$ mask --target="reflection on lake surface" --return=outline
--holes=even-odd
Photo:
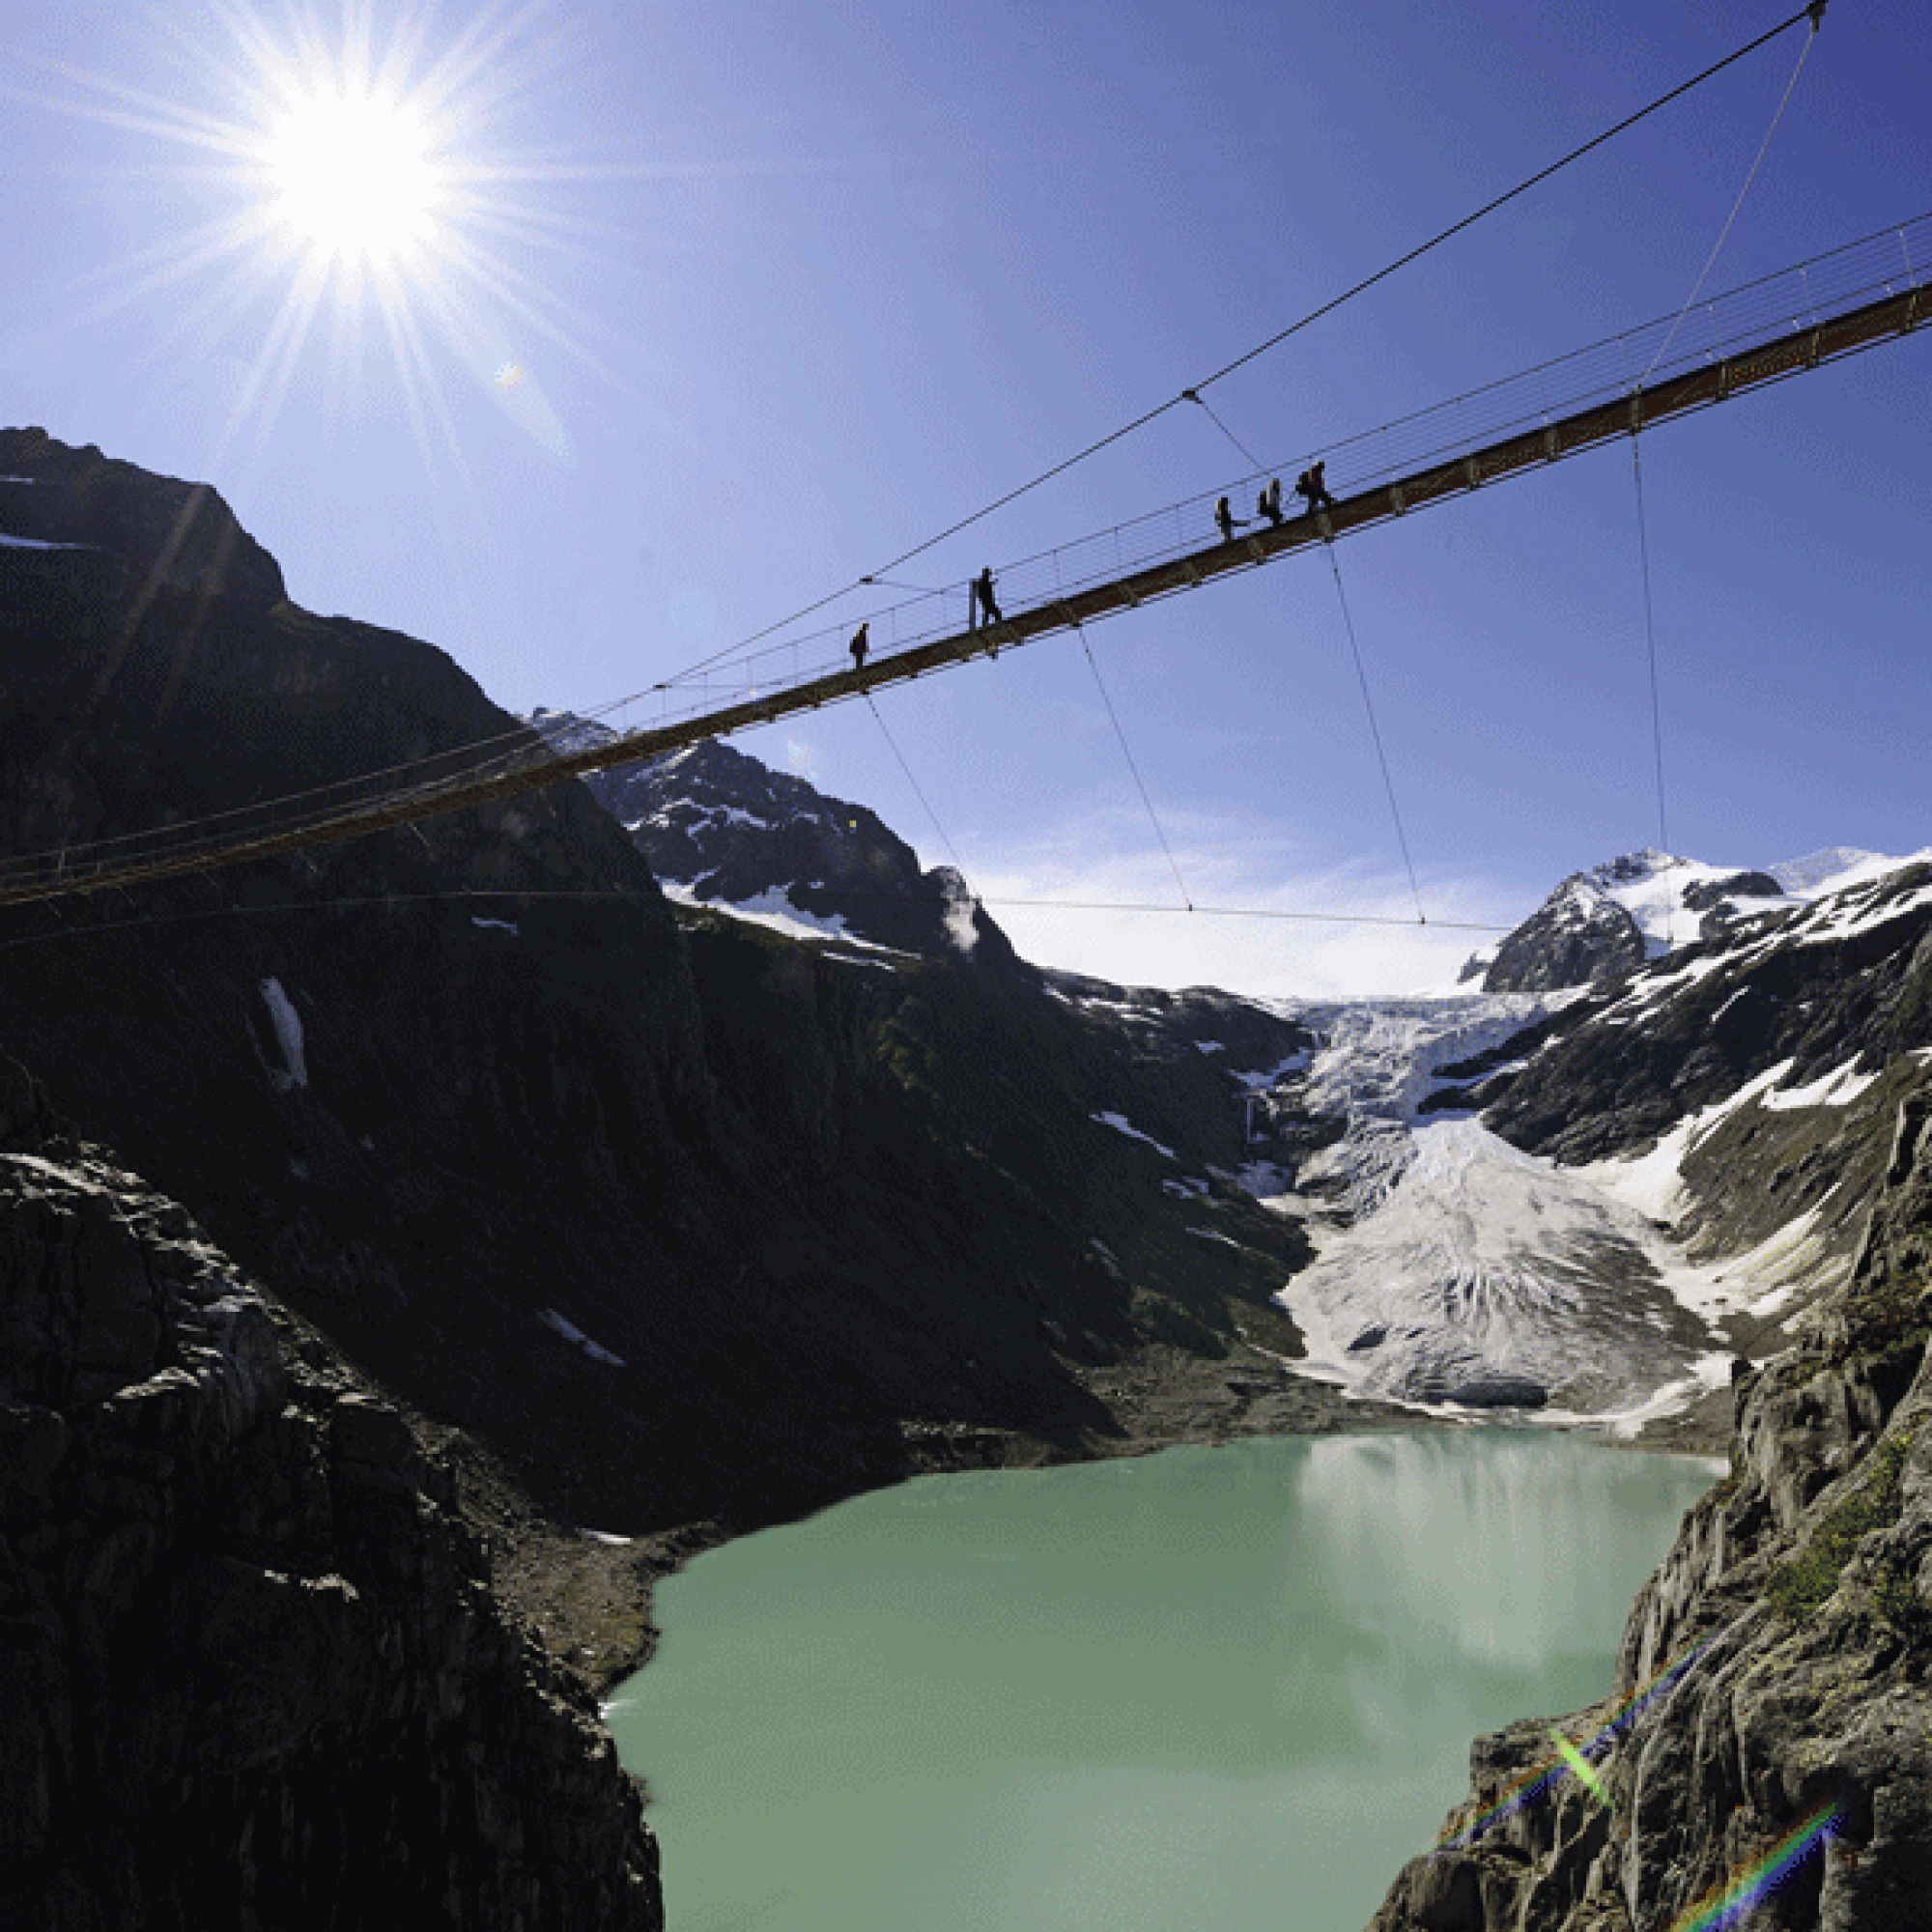
[[[673,1932],[1361,1932],[1405,1859],[1429,1847],[1446,1810],[1464,1794],[1471,1738],[1517,1717],[1572,1711],[1603,1695],[1631,1599],[1719,1466],[1611,1451],[1575,1438],[1501,1429],[1262,1440],[1071,1468],[923,1478],[707,1553],[659,1590],[660,1655],[616,1693],[610,1719],[625,1763],[650,1779]]]

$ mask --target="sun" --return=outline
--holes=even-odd
[[[242,336],[246,373],[225,423],[212,423],[211,469],[247,425],[265,441],[286,399],[298,389],[356,407],[371,343],[386,345],[398,403],[433,473],[441,451],[466,468],[444,378],[452,362],[525,433],[560,455],[568,440],[538,374],[544,344],[611,380],[567,324],[547,256],[578,251],[587,223],[559,200],[573,183],[608,180],[624,169],[575,165],[554,128],[529,119],[558,65],[548,15],[570,0],[477,0],[444,32],[432,0],[344,0],[331,19],[325,0],[207,0],[204,9],[155,10],[148,67],[181,78],[181,93],[0,52],[0,94],[186,153],[173,169],[129,159],[130,173],[171,174],[210,200],[205,219],[158,238],[103,280],[122,284],[90,311],[89,320],[202,282],[203,292],[181,304],[173,345],[198,358]],[[12,82],[9,70],[24,61],[44,77],[32,93]],[[313,368],[326,337],[327,371]]]
[[[420,259],[446,200],[444,180],[431,152],[431,134],[421,116],[407,104],[373,94],[327,84],[296,99],[267,130],[260,147],[274,217],[305,247],[353,268],[406,269]]]

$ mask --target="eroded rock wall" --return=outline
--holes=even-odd
[[[421,1452],[407,1418],[206,1242],[185,1211],[62,1129],[34,1082],[0,1061],[0,1924],[55,1932],[228,1927],[435,1925],[655,1932],[664,1925],[655,1843],[590,1698],[493,1605],[446,1467]]]

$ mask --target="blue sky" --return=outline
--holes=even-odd
[[[308,608],[389,625],[442,645],[504,705],[589,708],[647,687],[852,581],[1206,375],[1796,10],[1741,0],[1333,5],[730,3],[185,10],[11,0],[0,36],[0,119],[10,161],[0,242],[0,417],[220,488]],[[1659,838],[1632,456],[1618,444],[1349,541],[1337,551],[1430,929],[998,911],[1029,955],[1124,980],[1276,992],[1381,991],[1442,983],[1476,939],[1439,923],[1520,919],[1567,872]],[[1655,432],[1643,443],[1670,846],[1713,863],[1764,864],[1837,843],[1903,853],[1932,843],[1920,752],[1928,737],[1928,355],[1921,336]],[[1678,308],[1715,243],[1799,59],[1802,26],[1208,392],[1235,436],[1291,472],[1311,451]],[[1197,902],[1406,916],[1412,898],[1326,557],[1316,552],[1095,627],[1090,640],[1184,879]],[[880,696],[880,710],[974,884],[990,896],[1174,901],[1176,887],[1076,640],[1065,638]],[[1724,289],[1932,209],[1932,11],[1907,0],[1834,0],[1706,292]],[[266,131],[339,76],[359,34],[407,98],[445,62],[429,127],[440,186],[427,251],[394,242],[395,313],[418,333],[405,378],[372,292],[348,278],[365,203],[324,255]],[[948,584],[1240,477],[1250,467],[1202,411],[1184,407],[903,569],[913,583]],[[740,748],[876,809],[935,864],[949,855],[868,711],[852,705],[737,739]],[[302,286],[316,298],[305,334],[276,333]],[[431,299],[428,263],[466,262]]]

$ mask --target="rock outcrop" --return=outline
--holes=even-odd
[[[1540,992],[1612,980],[1643,962],[1646,955],[1644,939],[1635,920],[1624,906],[1584,889],[1587,881],[1580,875],[1565,881],[1540,910],[1497,944],[1481,982],[1486,992]]]
[[[827,796],[801,778],[776,771],[721,741],[708,741],[662,757],[588,777],[585,785],[629,834],[658,878],[683,886],[696,901],[801,914],[830,933],[847,933],[875,947],[965,962],[983,975],[1028,978],[1004,932],[972,895],[962,876],[950,866],[923,871],[913,850],[866,807]],[[530,722],[553,742],[567,748],[611,735],[593,722],[540,708]]]
[[[65,1130],[23,1070],[0,1060],[0,1922],[48,1932],[202,1932],[213,1926],[582,1928],[658,1932],[664,1923],[655,1843],[587,1694],[492,1603],[480,1550],[456,1513],[453,1478],[394,1405],[207,1242],[185,1210]]]
[[[130,464],[106,457],[97,446],[69,447],[39,428],[0,429],[0,521],[14,537],[79,554],[75,561],[94,560],[103,569],[126,573],[145,602],[183,597],[205,604],[218,597],[265,611],[285,598],[282,573],[272,557],[243,530],[224,500],[208,485],[154,476]]]
[[[1592,1758],[1608,1808],[1561,1768],[1541,1719],[1479,1741],[1471,1754],[1471,1797],[1447,1820],[1437,1852],[1410,1861],[1373,1922],[1372,1932],[1658,1932],[1696,1922],[1727,1902],[1768,1932],[1915,1932],[1932,1925],[1932,1096],[1918,1091],[1900,1107],[1891,1151],[1849,1289],[1818,1310],[1804,1344],[1763,1370],[1736,1364],[1731,1474],[1694,1507],[1629,1620],[1609,1696],[1557,1725]],[[1771,1868],[1782,1852],[1793,1861],[1771,1892]]]

